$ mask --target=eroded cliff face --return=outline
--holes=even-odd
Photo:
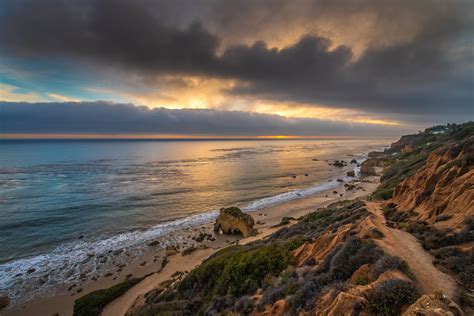
[[[432,223],[440,222],[436,225],[454,228],[459,228],[467,216],[474,216],[474,135],[463,141],[442,148],[430,154],[424,167],[412,176],[405,179],[395,188],[393,200],[398,206],[398,210],[415,211],[418,215],[418,219]]]

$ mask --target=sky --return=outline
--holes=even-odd
[[[474,2],[467,0],[339,0],[238,0],[1,0],[0,5],[0,134],[56,134],[104,134],[236,136],[391,136],[416,131],[434,124],[474,120]]]

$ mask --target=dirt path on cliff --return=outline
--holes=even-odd
[[[381,210],[381,203],[373,202],[367,202],[367,209],[374,215],[371,219],[373,224],[386,236],[376,241],[385,251],[406,261],[424,293],[432,293],[440,291],[446,294],[451,298],[456,297],[456,283],[453,278],[437,269],[433,264],[433,257],[425,250],[414,236],[409,233],[396,229],[387,227],[385,218]]]

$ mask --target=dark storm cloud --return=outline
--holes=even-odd
[[[33,57],[60,57],[97,62],[105,66],[117,66],[142,76],[153,76],[163,74],[192,74],[237,79],[239,84],[228,93],[253,95],[269,99],[292,101],[360,109],[378,113],[458,113],[473,116],[473,75],[471,3],[460,1],[445,2],[427,1],[362,1],[301,1],[303,11],[296,10],[283,1],[192,1],[56,0],[35,1],[27,0],[14,0],[2,4],[3,15],[0,19],[0,52],[6,55]],[[257,41],[251,45],[218,46],[226,37],[241,36],[247,25],[269,27],[286,24],[291,27],[293,16],[285,20],[284,14],[304,15],[304,19],[334,17],[341,25],[355,13],[371,13],[377,16],[373,34],[366,34],[370,39],[364,52],[354,60],[352,48],[346,45],[332,47],[331,40],[319,35],[305,35],[295,43],[283,49],[268,48],[264,41]],[[399,28],[410,34],[396,34]],[[354,36],[361,37],[354,29]],[[214,32],[208,31],[207,24]]]
[[[0,49],[7,53],[28,57],[65,57],[97,60],[111,64],[117,64],[128,67],[137,68],[141,71],[190,71],[198,65],[203,68],[215,58],[214,53],[218,45],[217,37],[208,33],[199,23],[192,23],[184,29],[165,26],[144,7],[134,1],[120,0],[85,0],[59,1],[55,0],[37,1],[20,1],[9,1],[3,8],[4,15],[0,18]]]
[[[173,110],[160,108],[152,110],[146,107],[138,107],[128,104],[112,104],[107,102],[59,103],[26,103],[0,102],[0,134],[23,133],[90,133],[94,134],[101,133],[138,134],[145,133],[178,134],[187,135],[192,134],[228,136],[283,135],[292,135],[309,136],[314,135],[389,136],[398,135],[405,131],[401,128],[313,119],[291,119],[275,115],[259,114],[246,112],[188,109],[190,110]]]

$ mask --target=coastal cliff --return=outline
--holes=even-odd
[[[182,271],[138,299],[126,315],[402,315],[468,315],[473,313],[474,269],[473,250],[474,236],[473,199],[474,195],[473,150],[474,131],[472,122],[461,125],[447,125],[441,134],[430,128],[418,134],[405,136],[383,152],[371,153],[369,160],[361,166],[370,174],[378,167],[382,173],[380,185],[374,193],[365,199],[338,202],[300,217],[293,223],[278,230],[266,238],[243,245],[228,246],[212,255],[191,272]]]
[[[444,226],[459,227],[467,216],[474,216],[474,135],[464,140],[438,149],[429,155],[425,165],[411,177],[405,179],[395,188],[393,200],[401,210],[412,210],[418,213],[417,219],[433,224],[444,218]]]

